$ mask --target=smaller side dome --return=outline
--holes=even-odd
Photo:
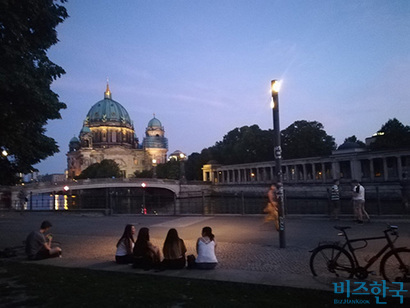
[[[155,116],[154,114],[154,118],[151,119],[148,124],[148,128],[162,128],[162,124],[161,123]]]
[[[181,151],[179,150],[178,150],[174,151],[174,152],[170,154],[168,159],[169,161],[172,160],[180,161],[181,160],[185,160],[187,159],[187,155]]]
[[[74,152],[78,150],[79,150],[80,146],[80,140],[76,137],[74,135],[73,139],[72,137],[69,143],[69,152]]]
[[[70,144],[75,143],[80,143],[80,141],[77,137],[73,136],[75,137],[71,138],[70,143],[69,141]]]

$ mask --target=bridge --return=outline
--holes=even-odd
[[[163,196],[164,198],[173,199],[207,196],[211,194],[211,184],[202,181],[185,183],[187,182],[175,180],[147,178],[143,179],[135,178],[106,178],[100,179],[71,180],[56,182],[39,182],[11,187],[11,203],[12,207],[17,209],[24,206],[27,209],[38,203],[47,204],[46,207],[50,207],[56,209],[60,207],[60,204],[74,203],[75,200],[78,204],[80,200],[85,198],[89,204],[92,201],[102,203],[112,202],[110,200],[126,197],[130,200],[140,198],[144,199],[154,194]],[[90,198],[91,194],[94,197]]]

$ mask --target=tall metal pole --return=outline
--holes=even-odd
[[[274,147],[275,169],[278,189],[277,193],[278,203],[279,225],[279,240],[280,248],[286,248],[285,229],[285,210],[283,184],[283,176],[281,164],[282,158],[281,139],[280,134],[279,111],[279,105],[278,90],[276,86],[278,82],[277,80],[271,80],[271,87],[273,103],[272,109],[273,113],[274,142]]]

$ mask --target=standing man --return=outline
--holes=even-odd
[[[275,225],[276,230],[279,231],[278,209],[277,185],[276,184],[272,184],[268,192],[268,203],[266,207],[264,208],[264,212],[268,214],[265,218],[265,222],[273,221]]]
[[[334,182],[330,190],[331,211],[331,219],[337,220],[339,219],[340,205],[340,193],[339,180],[334,180]]]
[[[370,218],[368,214],[365,209],[365,189],[357,180],[353,180],[352,183],[353,187],[352,196],[353,203],[354,217],[357,221],[358,224],[363,224],[363,216],[365,216],[368,222],[370,222]]]
[[[27,237],[26,242],[26,246],[25,250],[27,255],[30,260],[39,260],[49,258],[57,257],[61,256],[62,251],[60,247],[56,247],[52,248],[51,245],[52,237],[51,233],[45,236],[45,234],[53,225],[48,221],[43,221],[40,227],[40,231],[32,231]]]

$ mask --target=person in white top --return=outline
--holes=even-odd
[[[191,260],[188,265],[190,268],[203,269],[214,269],[218,263],[215,253],[216,248],[217,244],[216,245],[215,237],[210,227],[204,227],[202,230],[202,236],[197,240],[196,247],[197,253],[197,257],[195,261]]]
[[[117,246],[115,258],[117,263],[120,264],[126,264],[133,263],[133,257],[134,239],[134,235],[136,230],[134,225],[128,224],[125,228],[124,232],[122,236],[117,243],[116,248]]]
[[[370,222],[370,218],[368,213],[366,212],[365,207],[365,189],[357,180],[353,180],[352,183],[353,186],[352,197],[354,214],[355,218],[359,224],[363,224],[363,216],[365,216],[368,222]]]

